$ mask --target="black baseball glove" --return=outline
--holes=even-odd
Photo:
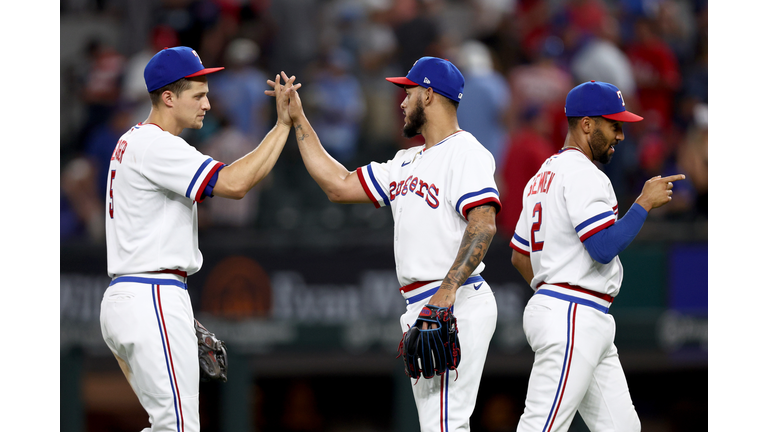
[[[199,323],[199,321],[195,320],[195,329],[198,341],[198,354],[201,372],[201,381],[218,381],[227,382],[227,357],[226,346],[224,342],[217,339],[215,335]]]
[[[420,313],[416,321],[403,336],[399,348],[399,354],[403,356],[405,365],[405,373],[416,380],[421,376],[428,379],[438,375],[442,375],[448,370],[455,370],[458,366],[461,358],[461,354],[456,319],[449,308],[441,308],[431,305],[426,305]],[[422,329],[422,323],[427,323],[427,329]],[[430,324],[436,324],[436,328],[432,329]]]

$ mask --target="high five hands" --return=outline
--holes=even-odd
[[[267,80],[267,83],[273,90],[264,90],[265,94],[276,98],[278,122],[286,125],[290,127],[293,125],[293,119],[298,117],[302,111],[301,102],[297,90],[303,85],[299,83],[294,84],[295,76],[288,77],[282,70],[280,74],[276,75],[275,80]],[[281,76],[285,84],[281,84]]]

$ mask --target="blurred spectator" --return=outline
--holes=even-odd
[[[131,124],[138,124],[146,119],[151,107],[151,103],[148,97],[148,93],[144,77],[144,69],[151,58],[158,52],[167,47],[173,47],[179,44],[178,37],[175,31],[170,26],[164,25],[158,25],[152,29],[148,44],[143,49],[129,57],[126,63],[125,72],[122,87],[121,99],[125,102],[134,107]]]
[[[685,64],[683,68],[683,82],[675,114],[675,118],[683,129],[685,129],[696,120],[694,111],[696,107],[702,104],[708,104],[708,36],[705,29],[700,34],[694,50],[694,54],[691,62]]]
[[[691,61],[696,41],[695,26],[696,25],[693,5],[690,1],[676,0],[664,0],[659,2],[656,14],[658,23],[659,33],[672,50],[677,58],[679,64],[683,64]]]
[[[503,210],[497,218],[497,226],[501,234],[510,238],[513,233],[522,209],[522,199],[524,187],[546,159],[554,154],[562,147],[562,143],[553,143],[550,138],[553,128],[551,117],[539,107],[531,106],[523,116],[519,126],[509,140],[506,156],[502,164],[502,169],[497,171],[497,177],[501,195]]]
[[[517,0],[473,0],[468,4],[472,9],[473,18],[470,33],[477,39],[482,39],[493,36],[504,23],[503,22],[510,14],[514,12],[518,2]]]
[[[323,24],[321,32],[319,36],[321,40],[321,51],[326,51],[330,48],[334,47],[338,47],[350,53],[356,53],[360,52],[360,40],[359,35],[361,28],[366,26],[366,19],[368,7],[367,2],[360,2],[345,0],[331,0],[324,3],[325,10],[323,16]],[[353,62],[351,72],[356,74],[358,66],[357,62]]]
[[[262,189],[270,184],[271,174],[258,184],[245,196],[239,200],[220,199],[216,200],[204,200],[199,206],[200,229],[211,227],[254,227],[259,211],[259,200]],[[219,126],[214,134],[200,144],[198,149],[204,154],[209,155],[214,159],[228,164],[233,162],[257,147],[259,142],[245,135],[240,129],[230,122],[226,116],[220,116]],[[206,122],[208,117],[210,113],[206,115]]]
[[[421,0],[397,0],[392,2],[393,6],[392,11],[394,32],[397,39],[397,62],[399,70],[408,71],[418,59],[424,56],[442,57],[440,45],[441,34],[437,21],[437,14],[441,6],[439,1]]]
[[[556,64],[556,57],[562,53],[562,45],[557,43],[557,37],[551,35],[549,43],[543,42],[531,63],[523,64],[510,69],[508,76],[511,91],[514,96],[513,106],[516,114],[524,113],[529,107],[535,106],[540,107],[551,104],[564,105],[565,97],[572,87],[572,79],[570,73]]]
[[[276,31],[272,40],[273,45],[266,66],[271,74],[285,71],[288,76],[295,75],[300,82],[307,82],[303,79],[305,68],[318,57],[319,49],[318,26],[322,23],[318,20],[321,3],[315,1],[299,0],[282,0],[278,1],[270,1],[269,12],[275,22]]]
[[[567,124],[564,113],[565,98],[574,84],[569,70],[565,69],[558,64],[557,59],[563,52],[562,40],[555,36],[551,36],[540,45],[532,63],[519,65],[510,70],[507,77],[510,84],[511,92],[514,97],[510,112],[510,127],[514,130],[520,121],[522,116],[531,109],[541,110],[543,114],[549,116],[549,120],[553,126],[551,140],[559,145],[564,142],[567,131]]]
[[[642,112],[646,122],[652,127],[658,126],[665,130],[670,125],[673,114],[674,97],[681,84],[681,79],[678,61],[668,44],[658,36],[657,22],[647,17],[640,17],[634,23],[634,39],[626,49],[627,55],[632,65],[637,86],[637,95],[640,106],[637,111]]]
[[[550,21],[552,17],[552,10],[550,6],[551,1],[543,0],[519,0],[516,5],[515,12],[512,17],[511,28],[515,30],[516,35],[515,39],[519,42],[523,52],[528,58],[528,63],[532,59],[538,57],[542,43],[548,36],[552,34]]]
[[[387,82],[385,78],[399,73],[392,67],[393,60],[397,47],[397,41],[394,31],[388,21],[389,17],[389,7],[386,2],[368,1],[366,5],[366,15],[358,26],[356,55],[360,70],[359,76],[361,85],[365,91],[367,114],[363,122],[363,128],[366,132],[365,138],[361,143],[365,150],[374,151],[381,150],[384,155],[388,155],[392,153],[388,148],[392,145],[392,126],[399,123],[400,119],[399,114],[393,107],[393,91],[391,83]],[[373,154],[368,157],[360,157],[366,160],[375,160],[379,158]]]
[[[123,104],[119,104],[115,109],[108,121],[96,127],[86,139],[84,144],[83,157],[87,158],[93,165],[97,175],[96,179],[99,189],[99,199],[103,201],[106,191],[106,183],[107,175],[112,154],[119,139],[134,123],[132,121],[130,106]]]
[[[595,35],[593,34],[599,30],[609,15],[604,0],[566,0],[562,7],[562,12],[569,25],[576,31],[579,37]]]
[[[394,66],[396,71],[408,71],[419,58],[426,56],[445,58],[441,42],[441,36],[439,22],[439,13],[442,6],[440,1],[420,0],[393,0],[388,12],[389,22],[393,29],[396,39],[396,51],[394,55]],[[392,113],[397,114],[394,131],[392,138],[396,143],[396,148],[407,148],[425,143],[421,135],[408,139],[402,136],[403,117],[400,105],[405,95],[402,89],[391,86],[390,92],[393,96],[390,103]]]
[[[215,95],[216,105],[214,109],[219,110],[236,129],[249,139],[259,142],[269,130],[269,125],[273,107],[268,96],[264,95],[264,90],[268,88],[266,81],[270,77],[256,66],[256,62],[260,55],[260,47],[253,41],[246,38],[239,38],[231,41],[227,47],[224,58],[225,69],[216,74],[212,74],[209,79],[209,88]]]
[[[500,72],[504,75],[513,67],[523,62],[525,57],[520,40],[521,36],[518,31],[517,25],[520,20],[519,15],[516,11],[517,6],[513,5],[511,12],[504,14],[500,14],[500,19],[493,32],[484,36],[478,36],[477,39],[489,47]]]
[[[360,24],[356,33],[357,45],[356,55],[359,61],[362,73],[376,75],[378,80],[380,72],[386,68],[393,58],[397,50],[397,37],[389,21],[389,10],[384,2],[371,1],[366,3],[366,16]]]
[[[302,102],[310,113],[315,130],[328,152],[341,163],[349,162],[356,155],[359,137],[360,126],[366,111],[365,101],[363,91],[357,78],[349,71],[354,60],[351,54],[342,48],[334,48],[327,55],[322,57],[311,77],[312,84],[304,91],[305,97]]]
[[[460,127],[472,133],[494,156],[498,170],[503,159],[505,151],[504,142],[507,132],[504,122],[506,112],[509,108],[512,96],[504,76],[494,69],[489,49],[483,44],[477,41],[470,40],[463,43],[460,49],[457,64],[465,79],[464,91],[457,114]]]
[[[85,226],[67,198],[62,187],[60,191],[60,242],[71,241],[80,237],[84,234]]]
[[[101,207],[106,185],[98,154],[110,156],[117,136],[128,126],[144,120],[149,106],[142,70],[150,57],[166,46],[191,45],[204,57],[217,56],[227,69],[211,77],[213,111],[201,130],[186,132],[191,143],[213,153],[247,145],[251,150],[267,130],[272,110],[263,93],[266,79],[279,70],[296,75],[306,86],[302,92],[308,111],[311,98],[319,128],[339,158],[375,160],[378,156],[361,156],[361,152],[389,155],[392,149],[419,144],[420,136],[407,141],[400,136],[403,120],[399,106],[405,94],[382,79],[408,70],[416,59],[426,54],[446,58],[453,56],[467,79],[458,114],[461,127],[473,133],[494,154],[505,211],[499,217],[517,219],[517,199],[506,198],[505,181],[514,189],[516,180],[503,178],[519,174],[522,183],[530,176],[519,167],[537,165],[563,143],[566,132],[563,109],[565,95],[573,85],[592,79],[614,83],[622,90],[625,101],[647,119],[629,128],[620,152],[605,169],[618,194],[631,197],[644,182],[646,173],[679,169],[687,175],[686,185],[676,185],[677,203],[689,206],[674,214],[674,205],[658,215],[667,218],[695,213],[707,215],[707,127],[700,120],[708,102],[708,15],[707,0],[473,0],[469,3],[440,0],[371,0],[193,1],[167,1],[149,14],[142,27],[122,21],[115,33],[131,34],[156,22],[150,34],[132,39],[133,44],[148,40],[147,46],[137,53],[119,52],[98,36],[78,41],[84,60],[62,62],[62,235],[87,233],[90,208]],[[230,218],[201,211],[201,223],[247,226],[258,217],[258,204],[231,203],[248,209],[227,211]],[[62,14],[111,14],[121,9],[98,2],[62,4]],[[335,70],[321,53],[334,46],[346,50],[335,58],[346,70]],[[466,61],[448,50],[447,40],[473,34],[473,39],[450,41],[469,58],[474,46],[474,60]],[[442,32],[461,11],[468,27],[448,35]],[[115,129],[126,112],[113,115],[116,107],[135,110],[128,124]],[[282,158],[289,177],[296,166],[286,164],[295,148],[287,147]],[[307,67],[319,57],[324,61],[315,75]],[[498,72],[507,80],[498,83]],[[506,111],[501,121],[495,115]],[[538,124],[549,124],[546,132]]]
[[[85,122],[80,132],[80,142],[98,125],[107,121],[119,99],[121,91],[121,81],[124,70],[125,62],[124,56],[100,39],[92,39],[86,47],[87,55],[87,70],[81,84],[81,100],[85,104],[86,114]]]
[[[198,51],[202,58],[215,59],[215,54],[207,52],[202,45],[206,40],[206,32],[215,27],[219,21],[221,13],[221,2],[215,1],[195,1],[181,0],[179,1],[163,1],[163,7],[153,10],[154,18],[158,24],[170,26],[178,35],[179,45],[190,47]]]
[[[81,225],[90,240],[98,242],[105,238],[104,225],[104,211],[109,163],[115,147],[120,137],[130,125],[130,111],[124,106],[118,106],[107,121],[98,125],[90,132],[85,141],[83,151],[77,156],[71,160],[62,168],[61,181],[61,186],[66,202],[62,207],[63,211],[69,211],[76,216],[76,224]],[[70,219],[69,223],[72,234],[78,230]]]
[[[636,176],[634,184],[634,191],[629,194],[636,196],[641,192],[644,180],[657,175],[667,176],[681,173],[685,173],[680,166],[676,157],[679,145],[678,138],[675,134],[667,132],[651,124],[646,127],[639,139],[637,149],[637,157],[640,169]],[[677,218],[693,216],[696,194],[690,181],[686,179],[675,183],[674,190],[674,199],[667,205],[658,209],[657,214],[648,216],[656,219],[667,218]]]
[[[66,216],[68,226],[72,233],[85,232],[88,239],[98,243],[105,238],[104,217],[105,219],[104,198],[98,194],[97,170],[95,164],[86,157],[77,157],[63,167],[61,177],[61,188],[67,203],[62,203],[61,210]]]
[[[588,40],[572,59],[571,68],[575,83],[578,84],[592,80],[606,82],[613,84],[621,90],[625,100],[631,105],[635,99],[636,85],[631,64],[627,56],[619,47],[620,42],[619,25],[618,21],[610,16],[606,16],[595,31],[595,35]]]
[[[697,215],[707,217],[708,213],[708,114],[707,105],[700,104],[695,107],[695,120],[688,131],[683,144],[678,148],[677,158],[681,170],[686,176],[686,181],[690,183],[696,194],[694,208]]]

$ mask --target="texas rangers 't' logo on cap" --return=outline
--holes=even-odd
[[[197,58],[201,65],[203,65],[202,61],[199,56],[197,52],[195,50],[191,50],[192,54]]]
[[[565,111],[566,117],[582,117],[587,116],[592,117],[601,116],[612,120],[626,122],[638,122],[644,118],[626,110],[624,100],[620,90],[612,84],[603,82],[597,82],[593,80],[592,81],[581,84],[572,89],[568,94],[566,98]]]

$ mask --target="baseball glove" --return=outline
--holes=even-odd
[[[448,308],[441,308],[431,305],[426,305],[421,311],[416,321],[403,336],[400,344],[398,357],[403,356],[406,374],[412,378],[417,379],[421,376],[428,379],[438,375],[442,375],[448,370],[455,370],[458,366],[461,358],[461,354],[456,319]],[[428,329],[422,329],[422,323],[427,323]],[[437,324],[436,328],[432,329],[430,324]]]
[[[215,335],[199,323],[196,319],[194,325],[198,341],[198,354],[201,372],[201,381],[218,381],[227,382],[227,354],[225,342],[219,340]]]

